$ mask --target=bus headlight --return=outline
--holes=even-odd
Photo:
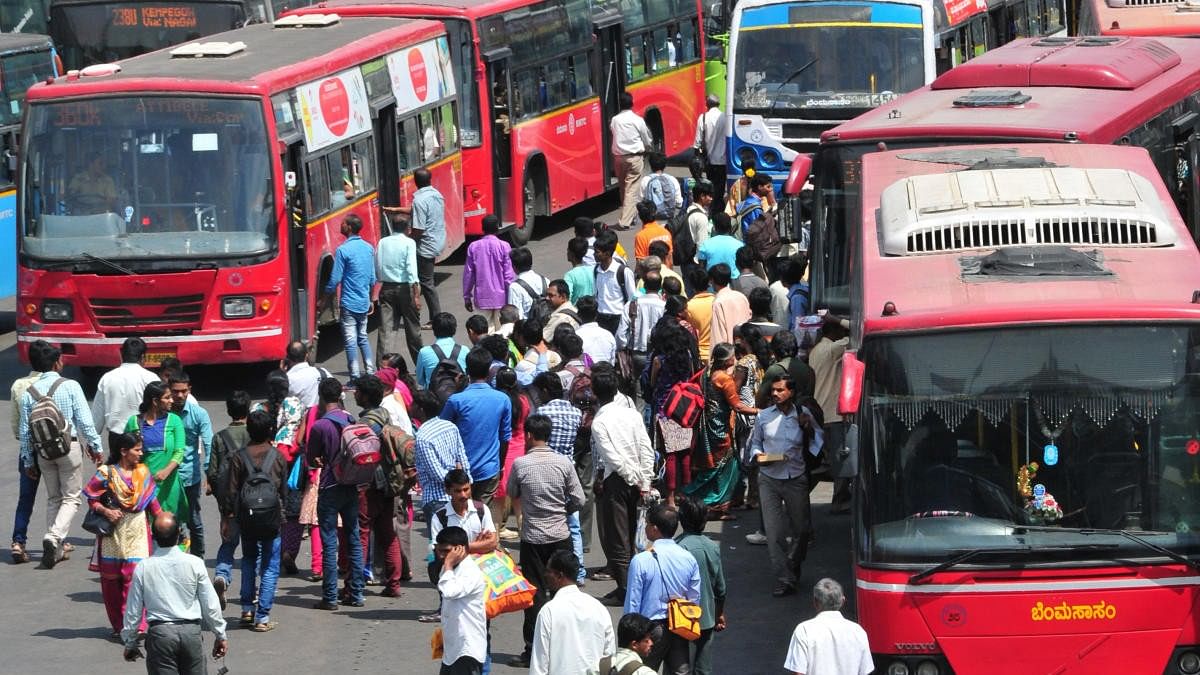
[[[1194,675],[1200,672],[1200,656],[1195,652],[1188,651],[1179,656],[1177,664],[1179,670],[1188,675]]]
[[[778,153],[773,150],[766,150],[762,152],[762,163],[764,167],[773,167],[778,165],[781,161]]]
[[[73,308],[71,303],[66,300],[46,300],[42,302],[41,313],[42,322],[51,323],[68,323],[73,321]]]
[[[937,664],[932,661],[923,661],[917,665],[916,675],[940,675],[940,670],[937,665]]]
[[[888,666],[887,675],[909,675],[909,669],[906,663],[902,661],[897,661]]]
[[[744,145],[738,150],[737,157],[740,166],[744,168],[749,165],[757,165],[757,155],[753,149]]]
[[[222,307],[221,311],[223,319],[231,319],[248,318],[254,316],[255,306],[254,298],[249,296],[234,296],[224,298],[222,302]]]

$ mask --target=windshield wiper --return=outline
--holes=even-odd
[[[1044,533],[1049,532],[1065,532],[1083,535],[1096,535],[1119,536],[1134,542],[1143,547],[1194,569],[1200,571],[1200,560],[1192,559],[1185,555],[1154,543],[1127,530],[1122,530],[1091,528],[1075,528],[1024,526],[1018,526],[1013,529],[1013,534],[1022,534],[1030,532]]]
[[[781,84],[776,87],[774,99],[768,111],[767,117],[773,115],[775,109],[780,99],[780,94],[783,88],[793,80],[819,61],[819,57],[814,57],[813,59],[789,75]]]
[[[80,254],[82,258],[89,261],[99,263],[125,275],[136,275],[136,273],[132,270],[109,260],[99,257],[89,253],[84,252]]]
[[[1118,548],[1116,544],[1086,544],[1078,545],[1047,547],[1022,546],[1018,547],[995,547],[968,549],[951,558],[911,576],[907,582],[911,585],[918,585],[933,575],[961,564],[979,555],[996,553],[1011,554],[1021,554],[1053,552],[1100,551],[1106,551]]]

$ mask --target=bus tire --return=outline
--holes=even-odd
[[[511,228],[508,239],[513,247],[525,246],[530,241],[532,233],[539,223],[548,213],[548,191],[544,177],[544,172],[540,172],[536,166],[531,168],[526,174],[523,186],[523,222]]]

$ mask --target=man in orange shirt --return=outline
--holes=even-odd
[[[653,202],[645,200],[637,203],[637,212],[640,220],[643,224],[642,228],[635,237],[634,244],[634,251],[635,261],[638,262],[650,255],[649,250],[650,244],[660,240],[668,245],[668,259],[670,255],[670,248],[672,244],[672,238],[670,232],[656,220],[656,207]]]
[[[715,294],[712,307],[712,317],[710,331],[710,339],[713,344],[719,344],[723,342],[733,343],[734,327],[751,320],[752,316],[747,297],[730,286],[731,269],[724,263],[717,263],[708,272],[708,279]]]
[[[686,309],[686,318],[696,329],[698,337],[698,344],[701,360],[706,363],[709,359],[712,344],[712,325],[714,294],[708,290],[709,283],[708,274],[703,267],[697,267],[689,270],[688,281],[698,290],[688,301]]]

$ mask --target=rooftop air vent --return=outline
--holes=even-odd
[[[231,56],[245,51],[246,45],[243,41],[229,42],[213,41],[187,44],[174,49],[169,52],[173,58],[210,58]]]
[[[1032,46],[1045,47],[1060,47],[1072,44],[1074,43],[1075,39],[1071,37],[1061,36],[1048,36],[1031,43]]]
[[[276,20],[273,25],[277,28],[285,28],[326,27],[338,24],[340,21],[340,16],[334,12],[329,14],[307,14],[287,16]]]
[[[957,98],[952,102],[955,107],[981,108],[1010,107],[1021,105],[1031,100],[1031,96],[1024,94],[1017,90],[975,90]]]
[[[974,169],[950,173],[915,176],[896,182],[884,190],[881,202],[881,239],[884,254],[905,256],[1025,246],[1143,247],[1173,246],[1178,235],[1152,184],[1143,176],[1120,169],[1036,168],[1007,168],[1003,169]]]
[[[1111,276],[1113,272],[1104,265],[1102,253],[1098,250],[1082,251],[1064,247],[1016,247],[1005,250],[1000,250],[978,257],[965,257],[959,260],[965,277],[1085,277]]]

